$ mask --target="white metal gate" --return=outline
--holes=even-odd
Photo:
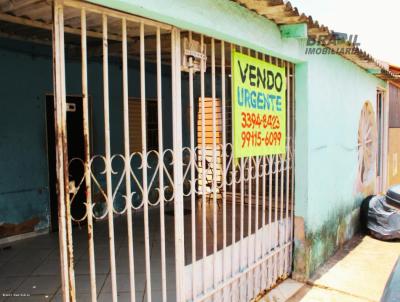
[[[273,287],[278,280],[287,277],[291,270],[294,173],[293,143],[294,125],[294,65],[290,63],[247,49],[197,34],[189,32],[187,36],[189,48],[196,48],[196,40],[199,44],[200,53],[208,54],[207,59],[198,69],[189,56],[188,95],[190,102],[190,146],[184,148],[190,160],[184,162],[184,182],[191,184],[184,189],[185,202],[191,203],[191,220],[185,220],[185,248],[187,252],[185,271],[185,300],[190,301],[247,301],[257,296],[261,291]],[[234,138],[232,130],[231,61],[230,55],[233,49],[263,60],[286,68],[287,86],[287,155],[269,156],[258,156],[242,158],[235,165],[232,144]],[[197,75],[199,84],[197,91],[193,88]],[[198,108],[197,121],[193,112]],[[196,102],[196,95],[200,95]]]
[[[171,26],[77,1],[65,0],[54,2],[53,48],[54,52],[54,81],[59,209],[59,230],[63,301],[80,301],[82,278],[90,279],[90,299],[96,302],[100,292],[109,287],[109,301],[243,301],[251,299],[289,274],[291,268],[294,177],[293,139],[294,129],[294,64],[199,34],[177,29]],[[230,53],[234,49],[286,68],[287,84],[287,151],[285,156],[258,156],[241,159],[235,164],[232,145]],[[78,69],[82,94],[85,156],[68,158],[66,90],[75,80]],[[129,103],[139,98],[140,106]],[[157,101],[151,110],[149,99]],[[89,96],[93,96],[93,105],[89,106]]]

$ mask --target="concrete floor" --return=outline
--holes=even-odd
[[[386,242],[377,240],[367,236],[357,236],[340,250],[322,267],[317,272],[307,285],[291,280],[286,281],[275,289],[261,301],[266,302],[357,302],[379,302],[382,295],[388,279],[400,254],[400,241],[394,242]]]
[[[6,247],[0,247],[0,302],[7,301],[61,301],[59,249],[57,233],[50,233],[10,244]],[[94,233],[97,289],[98,301],[111,301],[111,290],[107,220],[94,224]],[[73,227],[74,255],[77,301],[90,301],[90,288],[87,234],[86,225]],[[114,217],[117,282],[119,301],[130,301],[127,224],[125,216]],[[152,294],[152,301],[161,301],[161,269],[160,224],[159,210],[156,208],[149,211],[150,254]],[[136,298],[140,302],[145,301],[147,291],[145,281],[146,277],[145,262],[143,212],[135,213],[133,220]],[[175,301],[174,219],[172,207],[167,207],[165,213],[167,291],[168,301]],[[213,208],[211,204],[207,204],[206,210],[207,254],[211,254],[213,250]],[[186,264],[190,264],[192,247],[191,240],[191,216],[190,211],[184,216],[185,228],[185,242]],[[202,234],[201,229],[202,213],[202,206],[196,205],[196,241],[197,259],[202,258]],[[222,248],[222,208],[217,208],[218,226],[217,230],[218,248]],[[231,204],[227,204],[228,227],[227,231],[228,245],[231,244],[232,223],[231,218]],[[237,205],[236,221],[235,226],[238,241],[240,233],[240,224],[239,205]],[[247,234],[247,207],[245,205],[244,214],[244,234]],[[259,219],[261,227],[261,210]],[[252,220],[254,219],[254,206]]]

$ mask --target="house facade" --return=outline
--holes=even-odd
[[[20,0],[2,3],[0,17],[0,94],[2,109],[0,113],[0,243],[6,243],[53,231],[58,231],[60,251],[60,278],[63,301],[79,301],[79,267],[83,264],[76,261],[78,250],[85,254],[92,301],[96,301],[99,243],[107,249],[112,301],[117,301],[121,288],[119,258],[124,257],[129,300],[137,300],[139,284],[145,285],[138,295],[149,301],[206,301],[210,300],[239,301],[250,300],[290,275],[305,280],[359,229],[359,207],[364,197],[384,191],[394,175],[390,163],[397,155],[388,155],[395,141],[390,125],[388,96],[398,79],[395,72],[377,62],[357,47],[338,37],[327,28],[282,1],[227,0],[183,1],[176,0],[156,1],[90,0],[38,1]],[[274,73],[283,102],[275,105],[280,112],[281,132],[266,132],[264,151],[247,156],[237,156],[237,151],[251,152],[253,128],[262,128],[262,122],[249,118],[252,130],[240,135],[236,123],[238,106],[235,81],[244,69],[237,69],[237,53],[258,67]],[[309,42],[324,36],[335,42],[319,46]],[[272,144],[281,145],[283,151],[266,150]],[[248,104],[262,104],[248,96]],[[153,259],[153,245],[158,251]]]

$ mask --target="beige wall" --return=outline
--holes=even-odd
[[[400,128],[389,128],[388,139],[388,158],[387,156],[388,164],[387,170],[388,172],[388,186],[391,186],[395,184],[400,184]]]

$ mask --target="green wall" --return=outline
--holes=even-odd
[[[370,101],[375,111],[376,93],[377,87],[385,87],[385,83],[367,73],[356,65],[336,55],[308,55],[306,63],[296,65],[296,97],[296,212],[295,273],[300,278],[307,278],[339,247],[359,230],[358,208],[363,198],[373,193],[374,179],[364,188],[357,186],[358,156],[358,128],[362,107],[366,101]]]
[[[385,86],[385,84],[373,76],[368,74],[354,64],[339,57],[340,56],[314,56],[308,61],[309,69],[308,113],[309,127],[308,143],[309,153],[309,181],[313,184],[320,184],[309,187],[309,200],[314,206],[308,208],[308,221],[313,230],[327,220],[331,211],[346,206],[354,196],[355,190],[355,183],[358,164],[358,126],[362,107],[366,101],[371,101],[375,110],[376,92],[378,86]]]

